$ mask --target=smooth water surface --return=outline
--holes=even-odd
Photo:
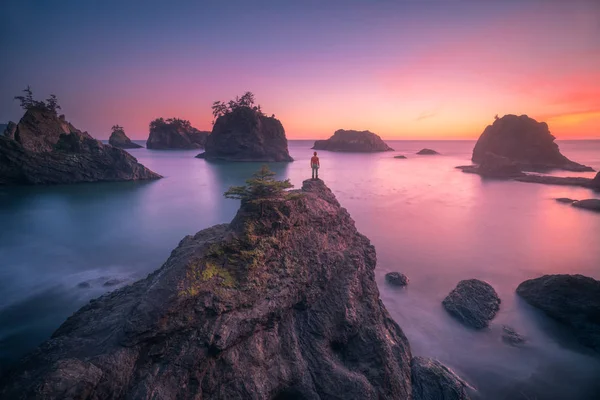
[[[561,329],[516,297],[515,290],[520,281],[547,273],[580,273],[600,279],[600,215],[555,202],[554,197],[599,198],[600,194],[586,189],[505,181],[491,181],[456,170],[455,166],[468,164],[474,141],[387,141],[398,151],[375,154],[349,154],[321,152],[321,177],[353,216],[359,230],[370,238],[378,252],[377,280],[384,303],[409,339],[414,354],[438,358],[463,376],[487,399],[591,399],[600,393],[600,362],[561,334]],[[161,266],[184,236],[210,226],[231,220],[239,204],[223,198],[222,193],[230,186],[243,183],[260,165],[252,163],[210,163],[194,157],[199,151],[156,151],[137,149],[129,151],[143,164],[166,177],[154,182],[103,183],[47,187],[0,188],[0,370],[44,340],[71,314],[92,298],[138,279]],[[441,301],[459,280],[481,278],[493,285],[502,300],[501,309],[488,330],[471,331],[452,319],[442,308]],[[290,151],[296,162],[270,165],[272,169],[298,187],[310,174],[311,141],[290,141]],[[562,153],[576,161],[600,169],[600,141],[560,142]],[[503,323],[511,326],[529,339],[526,346],[518,348],[503,344],[501,337]],[[385,284],[384,274],[393,270],[405,273],[411,281],[406,289],[393,288]],[[418,156],[413,154],[425,146],[440,151],[441,156]],[[591,176],[595,173],[555,172],[558,176]],[[124,282],[115,286],[104,286],[110,278]],[[90,288],[77,287],[80,282],[89,282]],[[393,159],[396,154],[405,154],[408,159]]]

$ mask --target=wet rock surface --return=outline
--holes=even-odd
[[[442,302],[443,306],[452,316],[465,325],[477,329],[486,328],[499,310],[500,300],[496,292],[491,285],[480,280],[474,279],[460,281],[456,286]]]
[[[55,184],[87,182],[140,180],[157,179],[162,177],[138,163],[135,158],[123,150],[103,144],[86,133],[78,130],[65,120],[63,116],[58,116],[50,110],[28,110],[14,129],[13,139],[8,136],[0,136],[0,185]]]
[[[540,310],[549,317],[565,326],[579,343],[600,353],[600,281],[581,275],[544,275],[544,276],[522,282],[516,289],[516,293],[528,303]]]
[[[502,340],[506,343],[513,346],[518,346],[524,344],[526,340],[524,336],[521,335],[509,326],[503,325],[502,329],[503,331],[502,336]]]
[[[386,282],[394,286],[405,286],[407,285],[409,281],[407,277],[405,275],[398,272],[390,272],[385,275]]]
[[[313,149],[318,150],[323,150],[341,152],[373,152],[394,151],[377,135],[369,131],[360,131],[339,129],[328,139],[315,141]]]

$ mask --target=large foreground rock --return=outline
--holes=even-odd
[[[131,141],[125,133],[123,129],[116,129],[118,130],[113,130],[110,136],[109,140],[109,144],[115,147],[126,149],[141,148],[142,146]]]
[[[555,138],[550,132],[546,123],[537,121],[525,115],[518,116],[514,115],[506,115],[501,118],[496,119],[492,125],[487,126],[479,138],[473,150],[472,161],[479,164],[483,163],[490,153],[507,158],[516,163],[524,170],[561,169],[575,171],[593,171],[592,168],[573,162],[560,153],[558,145],[554,142]]]
[[[162,267],[144,279],[94,300],[73,315],[45,342],[0,381],[0,398],[55,399],[71,398],[89,399],[409,399],[412,391],[411,378],[423,383],[422,370],[411,371],[411,355],[407,339],[383,306],[374,277],[376,254],[368,239],[357,231],[351,217],[322,182],[308,180],[292,199],[257,203],[245,202],[231,223],[212,227],[184,238]]]
[[[463,324],[476,329],[481,329],[487,327],[489,323],[494,317],[499,309],[500,299],[492,286],[485,282],[476,279],[462,280],[456,286],[442,302],[443,306],[449,313]]]
[[[412,387],[413,400],[469,400],[470,398],[467,392],[468,385],[452,371],[436,360],[423,357],[414,357],[411,362],[412,370]]]
[[[240,107],[218,118],[215,123],[212,132],[208,138],[204,152],[196,157],[211,160],[272,162],[288,162],[293,160],[289,153],[287,140],[283,126],[279,120],[273,117],[268,117],[248,107]]]
[[[326,140],[316,140],[312,149],[342,152],[373,152],[394,151],[379,136],[369,131],[365,131],[345,130],[342,129],[335,131],[333,136]]]
[[[567,327],[581,344],[600,352],[600,281],[581,275],[545,275],[541,277],[525,281],[518,286],[515,292],[531,305],[543,311],[546,315]]]
[[[149,137],[146,143],[147,149],[162,150],[174,149],[178,150],[191,149],[196,149],[204,147],[210,133],[205,131],[200,131],[189,124],[189,121],[175,118],[166,119],[160,118],[151,122]]]
[[[54,184],[105,181],[118,181],[156,179],[162,177],[137,162],[135,158],[123,150],[103,144],[85,132],[81,132],[66,121],[63,116],[59,117],[53,112],[46,110],[33,109],[27,111],[19,123],[15,125],[13,135],[0,135],[0,185],[37,184]]]

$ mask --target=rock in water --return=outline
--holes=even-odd
[[[406,286],[408,283],[408,279],[405,275],[398,272],[390,272],[385,275],[385,277],[386,281],[392,285],[397,286]]]
[[[518,333],[512,328],[510,326],[504,325],[503,326],[502,340],[506,343],[513,346],[517,346],[522,344],[526,341],[524,337]]]
[[[342,129],[335,131],[333,136],[326,140],[316,140],[312,149],[342,152],[373,152],[394,151],[377,135],[369,131],[365,131],[345,130]]]
[[[574,202],[578,201],[573,199],[567,198],[556,198],[555,200],[558,202],[562,203],[571,204]]]
[[[475,173],[487,178],[508,179],[523,176],[524,174],[518,164],[505,157],[499,156],[489,152],[480,165],[468,166],[463,166],[457,167],[467,173]]]
[[[438,155],[440,154],[436,151],[431,149],[425,148],[416,153],[418,155]]]
[[[525,115],[518,116],[514,115],[504,115],[486,128],[477,141],[473,151],[472,161],[479,164],[483,163],[490,153],[507,158],[516,163],[525,170],[561,169],[575,171],[593,171],[592,168],[573,162],[560,153],[558,145],[554,142],[555,138],[550,132],[546,123],[537,121]]]
[[[164,150],[171,149],[197,149],[205,146],[209,133],[205,131],[200,131],[192,126],[189,121],[176,118],[163,119],[159,118],[150,123],[150,130],[149,137],[146,143],[148,149]]]
[[[383,306],[374,277],[376,254],[368,239],[357,231],[353,220],[322,181],[308,180],[286,200],[244,203],[231,223],[215,226],[183,239],[163,266],[145,279],[107,294],[85,306],[68,319],[49,339],[0,379],[0,398],[57,399],[274,399],[292,398],[311,399],[407,399],[411,397],[411,353],[406,337]],[[412,375],[422,383],[424,372],[420,369]]]
[[[239,107],[234,110],[217,118],[206,144],[205,152],[197,157],[209,160],[276,162],[288,162],[293,160],[289,153],[287,140],[283,126],[279,120],[273,117],[268,117],[248,107]]]
[[[115,147],[126,149],[141,148],[142,146],[131,141],[125,133],[123,129],[117,129],[112,131],[109,140],[109,144]]]
[[[522,282],[516,289],[517,294],[530,304],[544,312],[549,317],[568,327],[580,343],[600,353],[600,281],[581,275],[544,275],[544,276]]]
[[[460,281],[457,285],[442,302],[446,310],[463,324],[478,329],[485,328],[494,317],[499,309],[500,299],[492,286],[485,282],[475,279]]]
[[[137,162],[135,158],[123,150],[103,144],[86,133],[78,130],[65,120],[64,116],[58,117],[55,112],[42,109],[29,109],[15,127],[13,139],[8,136],[0,136],[0,185],[33,184],[56,184],[103,181],[117,181],[157,179],[162,177]]]
[[[572,203],[572,206],[577,208],[581,208],[593,211],[600,212],[600,199],[583,199],[585,200],[576,201]]]
[[[412,388],[413,400],[469,400],[470,398],[466,390],[469,386],[452,371],[436,360],[423,357],[414,357],[411,362],[412,370]]]
[[[407,157],[403,155],[398,155],[393,157],[396,159],[406,159]]]

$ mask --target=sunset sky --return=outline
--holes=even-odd
[[[126,1],[99,0],[55,1],[3,0],[0,6],[0,57],[0,123],[19,119],[22,113],[14,98],[28,83],[39,98],[55,92],[69,121],[98,138],[108,138],[112,124],[121,124],[132,139],[147,139],[149,122],[156,117],[178,117],[190,120],[199,130],[211,130],[211,105],[214,100],[228,100],[249,90],[254,92],[264,111],[281,119],[289,139],[329,137],[336,129],[368,129],[387,139],[475,139],[497,114],[525,114],[547,122],[556,138],[600,138],[600,0],[485,1],[448,0],[240,1]]]

